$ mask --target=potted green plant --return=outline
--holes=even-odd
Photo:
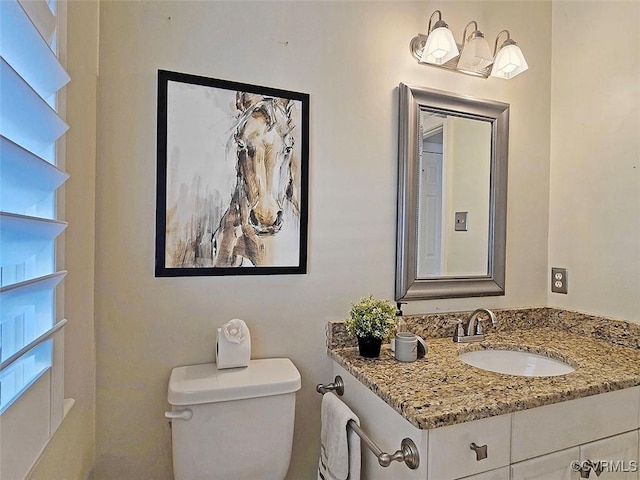
[[[361,356],[370,358],[379,356],[382,341],[391,332],[395,325],[395,315],[396,309],[392,302],[386,300],[374,299],[372,295],[360,299],[360,301],[352,305],[349,311],[349,317],[346,321],[346,328],[348,333],[358,338],[359,351]]]

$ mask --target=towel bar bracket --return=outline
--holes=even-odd
[[[417,469],[419,466],[419,454],[416,444],[409,438],[404,438],[401,443],[401,449],[397,451],[392,455],[384,453],[378,456],[378,461],[381,466],[386,467],[390,465],[392,461],[404,462],[409,469]]]
[[[376,443],[371,440],[364,432],[357,423],[350,419],[348,425],[361,439],[376,456],[381,467],[388,467],[393,461],[404,462],[410,470],[419,468],[419,452],[417,447],[413,441],[409,438],[404,438],[401,442],[401,449],[392,454],[386,453],[381,450]]]
[[[330,391],[335,391],[337,395],[342,396],[344,393],[344,384],[343,380],[341,376],[337,375],[332,383],[326,384],[318,384],[316,387],[316,391],[319,393],[324,394]]]

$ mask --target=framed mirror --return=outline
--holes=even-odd
[[[399,129],[396,300],[409,300],[500,295],[505,294],[505,264],[509,104],[459,95],[437,90],[411,86],[401,83],[399,87]]]

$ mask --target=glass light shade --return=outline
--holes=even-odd
[[[421,56],[420,62],[441,65],[445,63],[459,55],[459,51],[452,33],[447,27],[438,27],[431,31],[428,36],[423,52]]]
[[[519,47],[513,43],[500,49],[496,55],[494,62],[493,68],[491,72],[491,76],[505,79],[509,79],[514,77],[528,69],[528,65]]]
[[[462,70],[472,72],[480,72],[493,63],[493,58],[489,46],[483,36],[478,35],[473,37],[465,44],[457,66],[458,70]]]

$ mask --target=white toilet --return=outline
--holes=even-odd
[[[164,415],[172,421],[173,468],[175,480],[282,480],[288,471],[291,455],[295,409],[295,396],[301,385],[300,374],[292,362],[285,358],[251,360],[249,367],[218,370],[215,363],[187,366],[174,368],[169,381],[168,400],[173,410]]]

